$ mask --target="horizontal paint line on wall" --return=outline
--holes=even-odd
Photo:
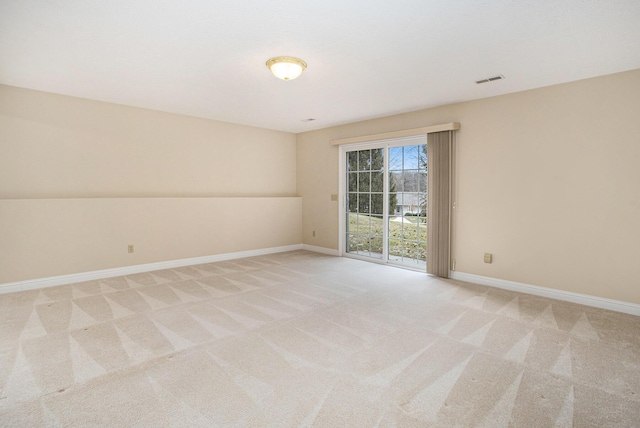
[[[291,245],[221,254],[182,259],[129,266],[72,274],[0,284],[0,294],[44,288],[114,277],[129,275],[133,274],[200,264],[224,261],[271,254],[304,249],[302,244]]]
[[[0,200],[7,201],[26,201],[33,200],[37,201],[46,200],[66,200],[103,199],[107,200],[112,199],[116,200],[125,199],[169,199],[167,200],[176,199],[267,199],[290,198],[301,198],[297,195],[285,195],[287,194],[273,195],[243,194],[235,195],[215,195],[199,194],[187,195],[183,194],[179,195],[170,195],[172,194],[162,195],[137,194],[131,195],[53,195],[36,194],[30,195],[10,196],[0,195]]]
[[[456,271],[452,271],[450,275],[451,279],[482,285],[554,299],[624,313],[640,316],[640,305],[632,303],[590,295],[559,290],[501,279],[494,278],[460,272]]]

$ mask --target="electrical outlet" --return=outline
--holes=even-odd
[[[316,232],[314,229],[312,232],[312,237],[316,237]]]
[[[485,253],[484,256],[484,262],[487,263],[492,263],[492,254],[490,253]]]
[[[338,195],[336,194],[331,194],[331,201],[338,201]]]
[[[128,253],[134,253],[134,245],[130,244],[128,246]]]

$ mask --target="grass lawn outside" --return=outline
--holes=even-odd
[[[412,264],[424,264],[426,260],[426,217],[419,217],[405,216],[403,222],[393,221],[394,217],[390,217],[389,226],[389,258],[397,261],[408,262]],[[348,213],[348,243],[347,248],[349,253],[356,253],[373,257],[382,258],[383,244],[383,221],[382,216]]]

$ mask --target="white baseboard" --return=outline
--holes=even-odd
[[[340,254],[339,250],[331,249],[323,247],[309,245],[307,244],[302,244],[302,249],[305,250],[328,255],[335,256],[340,256]]]
[[[553,289],[511,281],[460,272],[456,271],[452,271],[450,275],[451,279],[463,281],[492,287],[550,298],[584,305],[594,307],[640,316],[640,305],[632,303],[583,294]]]
[[[255,250],[251,250],[207,256],[137,265],[73,274],[72,274],[0,284],[0,294],[37,289],[107,278],[172,268],[244,258],[304,249],[302,244],[294,244],[296,245],[281,246]]]

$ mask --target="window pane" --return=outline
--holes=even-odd
[[[418,170],[405,170],[403,174],[403,192],[419,192],[419,177]]]
[[[404,190],[404,182],[403,173],[401,172],[391,172],[390,175],[390,191],[393,191],[395,186],[395,191],[399,192],[403,192]]]
[[[420,211],[420,193],[404,193],[404,204],[407,209],[408,210],[404,213],[408,212],[414,214],[418,214]]]
[[[397,217],[395,218],[391,218],[388,223],[389,223],[389,238],[393,240],[394,239],[401,240],[402,238],[402,226],[401,217]]]
[[[405,194],[403,193],[398,193],[398,203],[397,207],[396,212],[398,215],[402,216],[406,213],[406,208],[404,202],[405,198]]]
[[[358,254],[363,255],[368,255],[369,249],[369,240],[368,235],[362,234],[355,235],[356,250]]]
[[[420,146],[419,147],[419,152],[420,158],[419,169],[423,171],[427,171],[427,145],[425,144]]]
[[[427,217],[426,210],[427,208],[425,203],[422,208],[424,210],[420,212],[419,220],[421,224],[422,225],[426,227]]]
[[[372,194],[371,197],[371,212],[374,214],[382,215],[383,213],[383,194]]]
[[[348,192],[356,192],[358,191],[357,186],[358,174],[357,172],[355,173],[351,173],[347,174],[348,186]]]
[[[383,172],[372,172],[371,175],[371,189],[370,187],[371,192],[378,192],[382,193],[383,191],[383,179],[384,177]]]
[[[349,193],[348,195],[347,208],[348,212],[352,212],[354,213],[358,211],[358,200],[357,193]]]
[[[406,241],[404,241],[403,250],[403,255],[404,261],[408,261],[407,258],[412,259],[410,258],[415,258],[415,249],[414,251],[415,244],[414,242]]]
[[[423,222],[424,218],[419,218],[419,222],[417,224],[417,231],[418,235],[417,236],[417,240],[422,243],[426,243],[427,229],[426,224],[427,223]]]
[[[372,237],[370,240],[370,247],[371,257],[377,258],[380,259],[382,258],[383,250],[383,241],[382,237]]]
[[[403,166],[403,147],[393,147],[389,149],[389,171],[401,171]]]
[[[419,165],[419,146],[404,146],[404,169],[418,169]]]
[[[419,187],[418,191],[421,192],[426,192],[427,190],[427,173],[422,171],[419,174],[419,179],[418,177],[419,183]]]
[[[347,237],[348,248],[348,252],[353,252],[357,251],[357,239],[355,234],[348,234]]]
[[[357,233],[357,214],[353,213],[347,213],[347,232],[350,233]]]
[[[370,216],[371,222],[371,234],[377,236],[382,237],[383,235],[383,220],[382,215],[372,215]]]
[[[375,149],[371,150],[371,170],[378,171],[382,171],[384,167],[384,150],[382,149]]]
[[[394,193],[398,191],[397,186],[397,181],[394,173],[389,173],[389,187],[388,191],[391,193]]]
[[[357,171],[358,169],[358,152],[354,151],[350,151],[352,152],[347,152],[347,171]]]
[[[368,234],[369,230],[369,224],[368,217],[366,216],[358,215],[356,219],[358,233],[361,234]]]
[[[389,216],[393,216],[397,214],[399,212],[399,208],[398,195],[395,193],[389,193]]]
[[[407,216],[406,221],[403,225],[404,226],[403,231],[405,239],[414,241],[417,240],[418,232],[417,217],[413,216]]]
[[[366,193],[359,193],[358,202],[358,212],[361,213],[369,213],[370,211],[370,203],[369,198],[370,194]]]
[[[402,241],[394,239],[390,240],[389,241],[389,255],[392,256],[401,257],[402,255]]]
[[[358,152],[359,154],[359,161],[358,170],[361,171],[368,171],[370,170],[371,160],[371,150],[362,150]]]
[[[369,192],[370,190],[370,173],[368,172],[361,172],[358,174],[359,178],[359,192]]]

